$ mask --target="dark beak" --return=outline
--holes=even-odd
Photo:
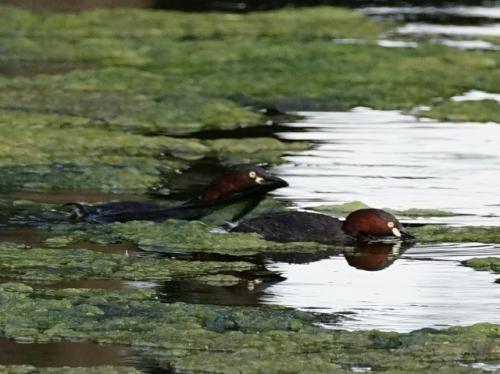
[[[270,189],[276,189],[286,187],[288,186],[288,183],[284,180],[278,177],[270,175],[266,175],[263,179],[261,183],[262,186],[265,186]]]
[[[400,229],[401,235],[403,240],[415,240],[416,238],[415,236],[406,230],[407,229],[403,227]]]

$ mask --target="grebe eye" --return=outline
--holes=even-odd
[[[250,171],[248,175],[251,179],[255,179],[257,176],[256,172],[254,171]]]
[[[388,222],[387,225],[389,228],[394,228],[395,224],[394,226],[394,222]]]

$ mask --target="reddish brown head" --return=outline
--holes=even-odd
[[[409,239],[414,238],[401,224],[393,215],[385,211],[378,209],[361,209],[351,213],[347,216],[342,228],[346,234],[356,238],[373,237],[394,236],[400,238]]]
[[[277,177],[268,174],[263,168],[256,166],[241,166],[233,169],[216,180],[196,199],[199,201],[210,204],[228,200],[234,200],[246,197],[252,195],[262,194],[273,190],[279,188],[288,186],[287,182]]]

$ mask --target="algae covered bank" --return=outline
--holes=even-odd
[[[199,220],[136,221],[106,224],[71,223],[61,206],[68,202],[94,203],[113,200],[156,201],[175,204],[199,190],[222,171],[235,164],[265,164],[291,182],[295,158],[315,156],[321,139],[293,136],[293,131],[313,110],[346,113],[359,106],[384,111],[400,111],[425,124],[426,119],[472,123],[483,129],[500,123],[499,105],[494,95],[500,86],[500,56],[496,49],[456,48],[430,35],[397,33],[404,25],[396,18],[371,18],[363,11],[327,6],[244,13],[156,11],[127,9],[97,10],[74,13],[35,12],[0,5],[0,346],[11,354],[0,354],[0,371],[10,373],[96,372],[125,373],[164,371],[177,372],[427,372],[464,373],[497,370],[500,362],[500,325],[489,319],[467,327],[457,323],[405,332],[339,328],[339,323],[356,317],[351,314],[306,311],[266,302],[266,292],[288,276],[271,265],[276,262],[313,263],[326,258],[352,255],[352,249],[315,243],[276,243],[250,233],[229,233],[220,227],[242,207],[232,206]],[[445,206],[390,207],[410,225],[421,246],[489,244],[493,249],[479,259],[469,257],[456,264],[491,273],[498,272],[499,229],[484,216],[448,210]],[[267,197],[247,217],[296,208],[296,202],[285,195]],[[315,200],[316,209],[340,217],[364,205],[357,203],[342,205]],[[468,35],[468,41],[498,45],[498,35]],[[70,348],[103,360],[70,360]],[[487,94],[475,101],[455,99],[474,89]],[[37,353],[50,351],[51,360],[36,360]],[[341,192],[341,185],[328,187]]]

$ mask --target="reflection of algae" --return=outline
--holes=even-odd
[[[203,276],[215,275],[220,272],[229,271],[244,271],[254,269],[256,265],[246,262],[186,261],[162,258],[136,257],[130,257],[81,249],[36,249],[26,250],[19,247],[3,243],[0,247],[0,269],[3,277],[35,281],[54,281],[74,279],[117,279],[146,281],[151,280],[169,280],[202,277],[198,279],[203,281]]]
[[[479,324],[469,327],[455,327],[440,331],[425,329],[406,334],[366,331],[351,332],[339,330],[328,330],[314,325],[315,315],[276,307],[227,307],[179,303],[163,304],[153,299],[154,292],[146,290],[132,290],[124,291],[71,289],[59,290],[34,290],[22,283],[0,284],[0,332],[6,337],[28,342],[42,342],[82,339],[103,343],[117,343],[136,346],[148,357],[160,362],[163,367],[171,367],[178,371],[234,372],[235,367],[241,372],[347,372],[353,367],[371,367],[373,371],[408,372],[437,371],[458,373],[474,371],[461,365],[470,362],[494,362],[500,358],[499,325]]]

